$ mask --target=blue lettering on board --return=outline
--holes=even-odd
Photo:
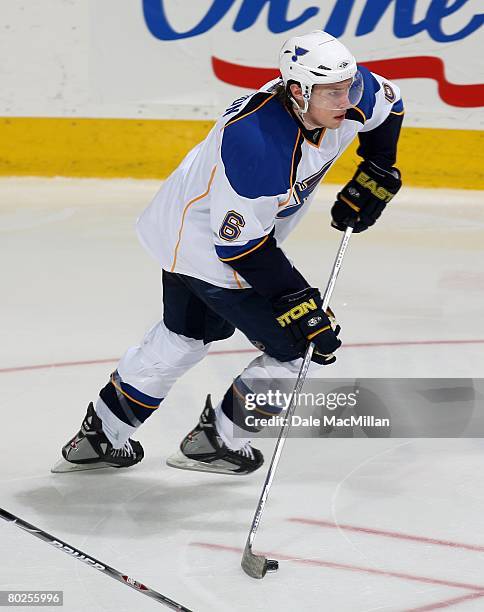
[[[317,6],[308,7],[294,19],[286,18],[292,0],[214,0],[205,14],[200,19],[198,23],[186,31],[178,31],[171,25],[165,9],[165,0],[143,0],[143,12],[146,24],[152,35],[163,41],[176,40],[198,36],[209,31],[219,23],[233,6],[240,3],[240,7],[232,27],[233,31],[239,32],[250,28],[255,24],[264,8],[268,5],[267,18],[267,26],[269,31],[276,34],[288,31],[303,24],[317,15],[320,10]],[[464,39],[479,29],[484,23],[484,13],[476,14],[471,17],[468,23],[452,32],[443,29],[443,21],[463,8],[470,0],[431,0],[424,18],[419,21],[413,21],[418,0],[366,0],[357,23],[355,34],[358,38],[373,32],[389,8],[393,4],[393,31],[396,38],[409,38],[425,31],[436,42],[446,43]],[[342,36],[346,30],[357,0],[335,0],[333,8],[324,29],[336,37]]]

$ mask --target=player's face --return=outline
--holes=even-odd
[[[339,83],[324,85],[315,85],[312,91],[307,114],[307,119],[318,126],[334,129],[340,126],[345,117],[346,112],[351,106],[349,94],[352,78]]]
[[[312,89],[308,110],[302,117],[305,123],[309,129],[324,127],[331,129],[339,128],[346,116],[346,110],[352,106],[349,96],[353,79],[348,79],[339,83],[324,85],[315,85]],[[293,95],[302,108],[303,104],[302,93],[299,87],[294,86]]]

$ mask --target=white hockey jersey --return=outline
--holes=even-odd
[[[318,143],[307,140],[298,123],[277,99],[274,90],[280,80],[271,81],[256,92],[235,101],[217,122],[204,141],[191,150],[179,166],[166,180],[150,205],[137,220],[137,231],[142,244],[161,263],[162,269],[191,276],[221,287],[237,289],[249,286],[227,262],[245,255],[263,244],[273,229],[276,242],[280,245],[301,219],[314,197],[316,188],[329,169],[359,132],[375,129],[392,113],[402,114],[403,108],[399,90],[394,84],[360,66],[364,81],[364,92],[359,104],[347,112],[346,117],[338,129],[322,129]]]

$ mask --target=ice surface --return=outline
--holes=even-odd
[[[254,548],[282,561],[278,572],[256,582],[240,570],[240,557],[266,471],[242,478],[186,472],[165,467],[164,461],[198,417],[207,391],[218,399],[232,379],[255,354],[241,335],[213,346],[213,352],[177,384],[156,415],[138,432],[148,457],[132,470],[53,475],[49,471],[66,439],[75,432],[84,413],[124,349],[140,340],[145,329],[160,317],[159,269],[136,242],[133,222],[159,186],[157,182],[77,180],[4,179],[0,181],[0,255],[2,278],[0,381],[2,425],[0,475],[1,506],[198,612],[319,611],[354,612],[452,609],[466,611],[484,610],[484,536],[482,532],[484,444],[481,440],[290,439],[286,446]],[[382,376],[481,377],[484,363],[484,204],[482,193],[405,189],[373,230],[353,237],[333,299],[345,343],[330,374],[335,377]],[[0,589],[64,589],[64,609],[69,612],[149,611],[161,608],[157,603],[113,581],[4,522],[0,526]],[[328,227],[328,212],[337,186],[322,186],[317,201],[285,248],[313,284],[324,287],[340,235]],[[266,439],[259,443],[268,460],[274,443]]]

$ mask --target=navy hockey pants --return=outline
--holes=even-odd
[[[287,343],[287,335],[277,323],[269,301],[251,289],[234,289],[222,288],[192,277],[163,270],[162,280],[163,284],[164,323],[168,329],[178,334],[203,341],[207,344],[213,341],[225,339],[231,336],[237,328],[260,350],[282,362],[293,360],[303,356]]]

